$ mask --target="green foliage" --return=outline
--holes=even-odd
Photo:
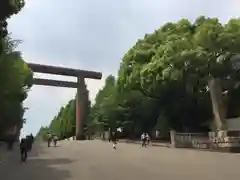
[[[208,130],[207,124],[212,117],[212,107],[208,87],[208,80],[213,77],[221,79],[223,90],[227,92],[227,100],[228,117],[236,116],[240,116],[239,105],[240,100],[239,77],[239,68],[234,68],[232,59],[236,54],[240,54],[240,19],[230,19],[227,24],[222,24],[215,18],[198,17],[192,24],[186,18],[174,23],[170,22],[165,24],[151,34],[147,34],[143,39],[139,39],[136,43],[123,57],[118,74],[117,80],[112,75],[107,78],[104,86],[98,93],[90,111],[90,117],[87,124],[88,128],[95,132],[106,130],[110,128],[123,127],[125,136],[131,137],[137,136],[144,131],[150,131],[154,129],[160,129],[164,136],[167,136],[169,130],[174,129],[178,131],[204,131]]]
[[[76,100],[74,99],[72,100],[70,100],[66,106],[62,106],[59,111],[58,115],[53,118],[53,119],[48,127],[41,127],[38,133],[37,137],[42,139],[46,139],[45,138],[48,132],[56,135],[61,139],[68,138],[74,136],[75,136],[76,120]],[[86,115],[83,120],[84,126],[88,123],[88,118]],[[89,109],[90,107],[90,103],[87,103],[87,106],[89,106],[85,109]]]
[[[17,14],[24,6],[25,5],[25,1],[23,0],[1,0],[0,3],[0,54],[2,54],[2,52],[4,45],[4,38],[8,35],[7,26],[7,19],[11,17],[13,14]]]
[[[2,0],[0,3],[0,103],[0,136],[3,136],[8,128],[15,126],[20,130],[25,120],[23,117],[26,108],[23,107],[23,102],[27,97],[27,93],[32,84],[32,80],[33,76],[32,73],[25,63],[21,56],[21,52],[14,51],[20,41],[13,41],[8,34],[7,27],[7,19],[11,17],[11,15],[16,14],[23,8],[24,4],[24,0]]]
[[[2,133],[8,128],[12,126],[17,125],[20,129],[24,122],[23,117],[25,110],[22,103],[27,97],[27,92],[31,86],[32,78],[33,77],[32,73],[22,58],[20,53],[13,50],[11,44],[14,43],[10,40],[5,39],[5,46],[6,51],[0,55],[0,113],[0,130]]]
[[[41,127],[39,131],[36,135],[36,139],[43,140],[47,140],[48,136],[47,138],[48,131],[49,133],[49,128],[47,127]]]
[[[138,91],[120,92],[118,86],[114,77],[110,75],[106,80],[105,85],[99,92],[96,97],[95,103],[91,109],[91,115],[90,115],[92,123],[91,126],[95,125],[95,131],[107,130],[110,128],[115,128],[120,127],[124,128],[124,136],[132,136],[137,135],[143,131],[151,130],[151,127],[156,123],[156,119],[158,115],[158,110],[157,101],[144,96]]]
[[[16,14],[24,7],[25,3],[25,1],[23,0],[1,0],[0,3],[1,10],[0,13],[0,21],[10,17],[11,15]]]
[[[221,79],[223,84],[224,90],[228,90],[229,92],[233,91],[237,81],[238,81],[237,72],[232,68],[231,57],[239,52],[240,38],[239,40],[240,19],[232,19],[227,24],[223,25],[219,23],[218,19],[211,18],[199,17],[194,23],[190,23],[187,19],[183,19],[175,23],[167,23],[153,33],[144,37],[144,39],[140,39],[125,55],[121,64],[118,77],[118,83],[121,90],[138,89],[149,97],[154,97],[159,99],[159,107],[166,116],[172,127],[179,130],[190,129],[200,130],[204,120],[210,119],[212,115],[211,107],[211,103],[207,86],[208,79],[213,76]],[[235,98],[230,96],[230,99]]]

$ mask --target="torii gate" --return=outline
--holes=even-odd
[[[98,79],[99,81],[102,77],[102,73],[98,72],[82,70],[78,69],[67,68],[54,66],[44,65],[31,63],[27,63],[29,68],[34,72],[41,73],[60,75],[77,77],[77,82],[61,81],[57,80],[45,79],[34,78],[33,80],[33,84],[38,85],[49,86],[64,87],[73,88],[77,88],[76,105],[76,140],[82,140],[84,139],[83,130],[83,126],[82,120],[86,113],[84,108],[86,107],[86,98],[88,94],[87,88],[85,82],[85,78],[94,79]]]

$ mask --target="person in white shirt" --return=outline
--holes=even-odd
[[[150,137],[148,133],[146,133],[145,136],[146,140],[146,144],[149,145],[150,141]]]
[[[146,136],[144,132],[141,136],[142,146],[142,147],[146,147]]]

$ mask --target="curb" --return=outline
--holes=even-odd
[[[150,146],[161,147],[171,148],[171,145],[167,143],[150,143]],[[122,139],[118,140],[119,143],[123,143],[134,144],[141,144],[142,142],[141,141],[127,140],[120,140]],[[99,138],[95,138],[98,140],[101,140],[106,142],[107,141],[109,140],[103,140]]]
[[[170,144],[162,143],[150,143],[150,146],[161,147],[166,147],[170,148],[171,147]],[[119,140],[120,143],[126,143],[137,144],[141,144],[141,142],[139,141],[123,140]]]
[[[171,148],[172,147],[170,143],[158,143],[152,142],[154,143],[150,143],[150,146],[161,147]],[[118,142],[121,143],[137,144],[141,144],[143,142],[139,141],[129,140],[124,139],[126,140],[122,139],[119,139]],[[95,138],[96,140],[107,141],[109,140],[105,139],[107,140],[104,140],[100,138]]]

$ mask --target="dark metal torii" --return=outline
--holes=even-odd
[[[52,74],[70,76],[77,77],[77,82],[61,81],[57,80],[45,79],[34,78],[33,80],[33,84],[37,85],[52,86],[60,87],[77,88],[76,105],[76,140],[79,140],[84,139],[83,130],[83,124],[82,120],[84,117],[86,112],[84,108],[87,107],[87,97],[88,93],[87,88],[85,82],[85,78],[94,79],[100,80],[102,77],[102,73],[99,72],[82,70],[69,68],[54,66],[38,64],[31,63],[27,63],[29,68],[34,72],[39,73]]]

